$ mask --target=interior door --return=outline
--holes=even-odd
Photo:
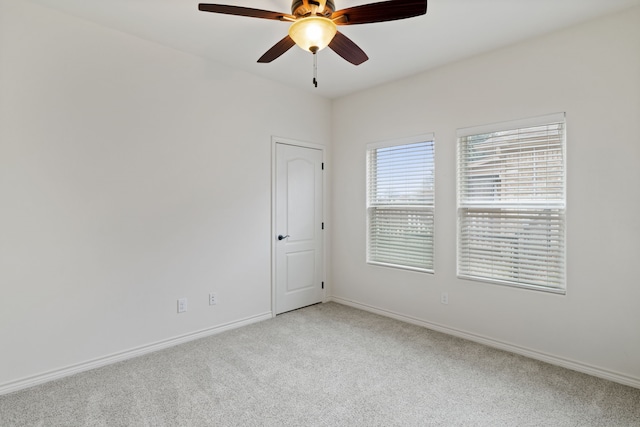
[[[322,168],[323,150],[276,142],[275,215],[275,294],[275,310],[277,314],[320,302],[323,298],[323,221],[322,217],[323,189]]]

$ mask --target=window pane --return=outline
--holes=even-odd
[[[422,142],[411,144],[377,149],[370,152],[371,161],[370,176],[371,181],[369,199],[370,204],[377,205],[410,204],[414,205],[433,204],[433,186],[434,182],[433,169],[433,142]]]
[[[433,211],[424,209],[403,209],[372,207],[369,211],[369,259],[376,262],[400,266],[404,266],[433,270]]]
[[[564,197],[563,127],[561,123],[542,126],[476,135],[460,138],[459,147],[461,159],[459,180],[460,184],[460,200],[465,205],[476,205],[480,204],[509,206],[538,205],[564,205]]]
[[[464,209],[459,219],[459,274],[464,276],[498,280],[516,284],[524,284],[562,289],[564,282],[564,215],[561,211],[511,210],[487,211],[469,209]]]

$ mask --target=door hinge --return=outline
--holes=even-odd
[[[324,282],[322,282],[322,289],[324,289]]]
[[[324,170],[324,162],[322,162],[321,167],[322,170]]]
[[[321,227],[322,230],[324,230],[325,226],[324,227],[324,222],[322,222]]]

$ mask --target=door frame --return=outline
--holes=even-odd
[[[271,231],[270,235],[271,243],[271,310],[272,318],[276,317],[276,236],[276,222],[277,216],[276,207],[276,187],[277,183],[276,158],[276,151],[278,144],[295,146],[305,148],[315,149],[321,151],[323,165],[325,165],[327,147],[323,145],[285,138],[274,136],[271,137],[271,176]],[[327,241],[326,234],[322,232],[322,249],[323,259],[321,269],[322,282],[326,284],[322,290],[322,302],[327,302],[327,296],[326,272],[327,260]],[[324,231],[327,231],[327,225],[325,220],[327,211],[327,171],[324,167],[322,177],[322,221],[325,225]]]

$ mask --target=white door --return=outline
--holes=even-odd
[[[275,310],[277,314],[320,302],[323,297],[323,226],[322,212],[323,192],[322,165],[323,155],[322,150],[276,142],[275,217],[275,292]]]

